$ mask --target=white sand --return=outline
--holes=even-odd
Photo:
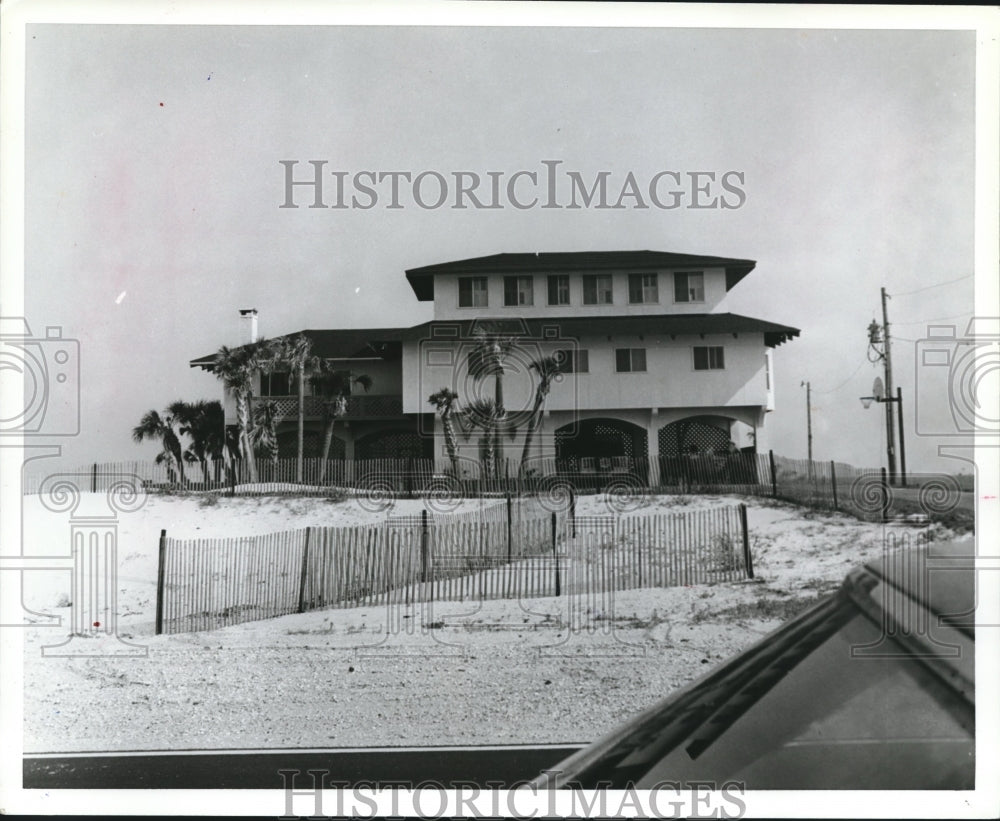
[[[340,502],[306,498],[222,498],[210,506],[195,497],[152,496],[141,510],[121,515],[118,524],[118,635],[148,649],[145,658],[45,658],[40,648],[65,641],[67,627],[32,627],[25,631],[25,751],[30,752],[143,749],[412,744],[578,742],[594,739],[780,625],[777,602],[790,600],[790,611],[832,590],[852,566],[880,555],[885,527],[762,500],[746,499],[757,579],[716,585],[623,591],[599,599],[578,597],[421,605],[391,611],[384,606],[317,611],[199,633],[151,636],[155,602],[157,547],[161,528],[177,539],[251,535],[318,525],[344,526],[382,521],[387,513],[367,511],[356,498]],[[69,554],[69,516],[45,510],[37,496],[24,497],[24,552],[38,555]],[[27,572],[23,600],[30,609],[59,615],[69,625],[70,571]],[[740,501],[731,497],[663,497],[628,515],[709,507]],[[579,498],[577,515],[608,515],[603,498]],[[398,500],[391,515],[417,514],[425,506],[422,500]],[[86,495],[78,514],[100,510],[104,496]],[[460,510],[474,509],[481,503],[467,500]],[[760,618],[757,603],[769,605]]]

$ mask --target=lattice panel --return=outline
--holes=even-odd
[[[701,454],[710,451],[717,453],[726,453],[730,439],[728,430],[699,421],[672,423],[661,428],[658,435],[659,455],[668,457],[690,452],[693,445]],[[683,442],[679,441],[679,437],[683,431]]]

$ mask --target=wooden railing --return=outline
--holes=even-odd
[[[402,394],[357,394],[349,397],[347,401],[347,413],[341,418],[349,420],[368,418],[381,418],[402,416]],[[273,402],[277,407],[280,421],[284,421],[298,419],[298,396],[268,396],[252,398],[252,405],[268,401]],[[325,399],[318,396],[305,396],[304,401],[304,418],[312,420],[325,418]]]

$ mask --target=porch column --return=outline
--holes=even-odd
[[[648,481],[650,487],[654,487],[658,486],[660,481],[659,468],[659,458],[658,432],[660,420],[657,406],[650,409],[650,418],[647,427],[647,439]]]

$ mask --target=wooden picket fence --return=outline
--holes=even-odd
[[[538,458],[523,467],[519,459],[503,459],[493,470],[486,470],[480,461],[462,459],[457,469],[448,459],[412,458],[358,460],[304,458],[299,482],[297,459],[255,460],[256,480],[246,462],[187,463],[183,477],[174,466],[144,461],[89,464],[71,472],[81,477],[81,486],[93,492],[106,491],[120,476],[136,476],[148,491],[242,496],[281,495],[341,495],[386,499],[423,496],[451,498],[513,494],[563,494],[570,488],[579,493],[667,492],[672,493],[727,492],[758,495],[779,495],[779,490],[794,494],[807,488],[832,499],[831,472],[833,485],[850,482],[864,471],[845,465],[784,459],[771,453],[705,454],[651,458],[602,457]],[[39,460],[22,477],[23,493],[38,493],[48,466]]]
[[[523,471],[519,460],[503,460],[496,470],[486,472],[478,461],[461,462],[458,478],[448,459],[304,460],[303,481],[296,481],[297,460],[257,461],[257,482],[250,481],[248,464],[188,464],[183,483],[173,467],[146,462],[97,463],[74,470],[80,489],[105,493],[118,482],[135,478],[150,492],[242,496],[321,496],[356,501],[370,511],[390,511],[397,498],[425,498],[432,509],[446,513],[462,499],[512,496],[547,498],[551,507],[562,504],[574,494],[595,493],[607,495],[611,506],[645,494],[732,494],[783,499],[812,508],[845,512],[867,521],[886,521],[922,508],[894,497],[885,469],[864,469],[841,463],[790,459],[770,453],[690,454],[653,459],[609,458],[536,459]],[[23,493],[44,493],[46,460],[29,461],[22,476]],[[950,499],[959,493],[956,481],[943,483]]]
[[[490,507],[481,515],[391,517],[378,527],[315,527],[254,537],[227,539],[177,540],[161,535],[158,582],[156,632],[167,633],[203,630],[309,610],[367,605],[402,606],[418,602],[516,599],[730,581],[753,576],[744,505],[681,513],[606,517],[573,517],[568,512],[548,511],[534,501],[515,500]]]

